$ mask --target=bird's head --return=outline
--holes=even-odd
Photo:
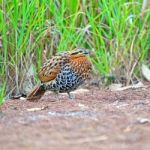
[[[76,57],[88,55],[91,55],[91,51],[88,49],[83,48],[79,48],[77,49],[76,49],[72,51],[70,51],[70,55]]]

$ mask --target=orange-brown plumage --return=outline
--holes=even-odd
[[[46,91],[42,89],[41,86],[36,86],[32,91],[27,97],[28,100],[40,99],[44,94],[45,92]]]
[[[91,63],[88,59],[87,55],[90,52],[84,49],[78,49],[76,50],[62,53],[52,57],[51,59],[46,62],[40,70],[38,74],[38,76],[41,82],[41,85],[37,87],[29,94],[28,99],[31,99],[38,96],[38,94],[40,98],[44,93],[46,90],[50,90],[56,92],[65,92],[69,93],[69,92],[74,90],[84,82],[88,77],[91,71],[92,67]]]

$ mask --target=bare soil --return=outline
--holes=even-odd
[[[95,88],[88,90],[78,90],[75,94],[76,98],[74,100],[70,100],[66,94],[61,94],[58,101],[54,93],[48,92],[38,101],[33,102],[24,100],[10,100],[4,103],[0,110],[0,150],[46,150],[50,149],[55,150],[116,150],[150,150],[150,87],[146,88],[140,88],[113,92],[109,90],[100,90]]]

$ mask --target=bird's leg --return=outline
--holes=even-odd
[[[67,92],[69,96],[69,99],[74,100],[75,99],[75,95],[70,93],[71,92]]]
[[[59,92],[60,91],[55,91],[55,98],[60,101]]]

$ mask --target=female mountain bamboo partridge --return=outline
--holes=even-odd
[[[33,100],[31,99],[39,98],[48,90],[53,91],[57,93],[68,93],[70,98],[71,98],[70,92],[76,89],[82,84],[83,84],[86,79],[88,78],[90,73],[92,69],[92,65],[90,61],[88,59],[87,55],[89,55],[89,50],[85,49],[77,49],[73,51],[70,51],[58,54],[59,55],[54,56],[44,64],[40,71],[39,70],[38,76],[41,82],[40,86],[36,87],[28,96],[27,99]]]

